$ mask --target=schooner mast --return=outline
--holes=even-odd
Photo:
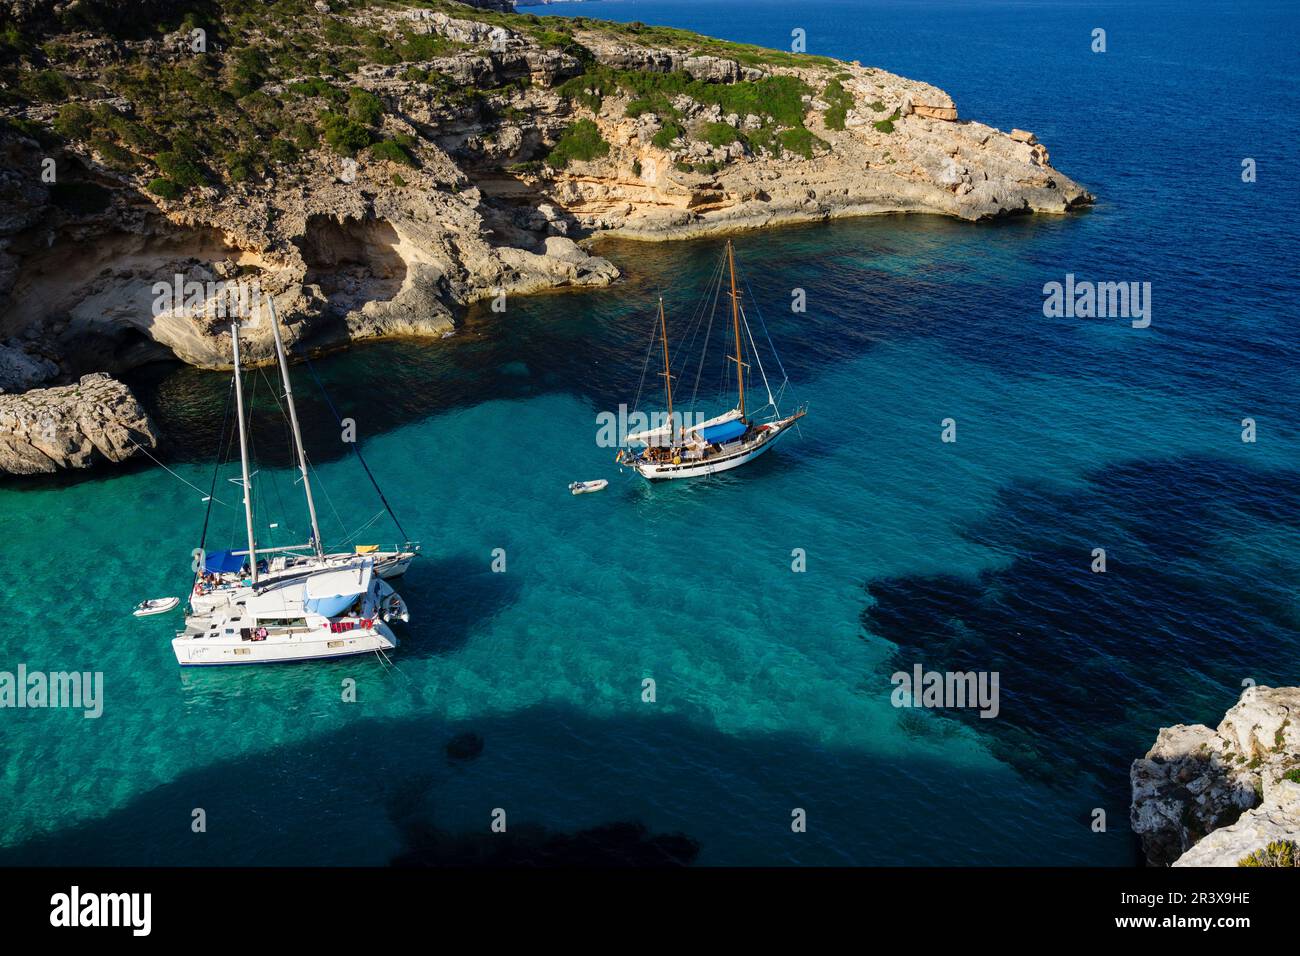
[[[234,378],[240,446],[242,479],[248,546],[248,561],[251,573],[251,582],[255,589],[258,581],[256,548],[252,505],[252,488],[249,471],[249,461],[247,445],[245,414],[241,378],[241,368],[239,346],[239,326],[237,321],[231,325]]]
[[[660,373],[665,378],[665,383],[667,410],[667,421],[669,432],[669,441],[670,445],[676,440],[676,431],[673,418],[672,377],[670,366],[666,327],[666,319],[662,295],[659,299],[659,310],[660,330],[663,349],[664,367],[664,372]]]
[[[324,558],[324,551],[308,473],[308,463],[306,458],[292,391],[287,360],[280,333],[278,319],[271,296],[267,295],[266,300],[271,316],[271,322],[291,428],[305,495],[312,531],[312,545],[318,558]]]
[[[732,303],[733,323],[735,342],[735,354],[732,360],[736,362],[737,369],[738,399],[738,408],[741,420],[744,419],[745,409],[744,368],[741,346],[739,294],[737,290],[733,246],[729,239],[726,246],[730,275],[730,295]]]

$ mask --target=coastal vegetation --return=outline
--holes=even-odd
[[[1300,867],[1300,846],[1295,841],[1286,840],[1269,842],[1265,847],[1255,851],[1238,861],[1238,867],[1261,868],[1287,868]]]
[[[689,135],[678,103],[683,97],[733,116],[758,118],[758,128],[743,131],[715,121],[701,129],[701,141],[715,147],[740,142],[750,153],[811,155],[819,140],[803,127],[808,84],[793,75],[773,75],[731,83],[708,83],[685,74],[604,68],[574,34],[577,29],[754,66],[834,66],[833,60],[723,41],[672,28],[602,22],[580,17],[566,21],[464,7],[444,0],[391,0],[381,3],[341,0],[324,15],[308,0],[222,0],[181,13],[161,4],[155,17],[128,17],[104,3],[86,3],[59,13],[54,28],[96,30],[129,44],[107,59],[74,40],[37,41],[10,24],[0,37],[0,109],[43,103],[63,103],[50,123],[10,116],[7,125],[52,144],[82,141],[101,164],[116,172],[143,176],[149,192],[172,201],[200,187],[263,180],[276,168],[292,168],[313,150],[322,147],[347,158],[361,155],[410,166],[418,163],[418,147],[384,134],[389,107],[380,95],[354,85],[357,72],[368,65],[405,66],[403,78],[426,85],[437,100],[491,113],[494,95],[511,92],[468,87],[429,67],[430,61],[463,52],[469,45],[407,25],[394,27],[350,15],[369,9],[418,7],[508,28],[578,60],[584,72],[558,85],[559,95],[595,114],[609,96],[626,95],[628,117],[653,112],[664,123],[653,140],[662,149]],[[590,126],[575,122],[543,158],[554,169],[607,154],[608,148]],[[839,130],[851,99],[834,80],[828,126]],[[146,55],[138,41],[160,42],[169,55]]]
[[[562,169],[570,162],[576,160],[587,161],[606,155],[609,150],[609,144],[602,137],[596,124],[591,119],[580,119],[569,126],[561,136],[546,158],[547,164],[556,169]]]

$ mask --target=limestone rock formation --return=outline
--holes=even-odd
[[[1300,839],[1300,805],[1292,778],[1300,764],[1300,688],[1274,688],[1259,686],[1246,689],[1215,730],[1200,724],[1162,728],[1147,757],[1134,761],[1130,770],[1131,794],[1130,826],[1141,838],[1150,865],[1210,865],[1253,840],[1267,836],[1263,843],[1242,849],[1242,857],[1275,838]],[[1207,835],[1217,835],[1235,824],[1239,826],[1209,843]]]
[[[977,220],[1022,213],[1062,213],[1092,201],[1086,190],[1049,165],[1047,150],[1030,134],[1008,134],[958,116],[957,104],[938,88],[859,64],[734,44],[678,31],[590,20],[554,21],[513,14],[509,0],[343,5],[324,0],[287,19],[267,7],[240,5],[206,50],[192,49],[187,5],[170,0],[143,0],[133,13],[109,0],[75,0],[79,16],[68,18],[66,0],[10,0],[7,7],[33,41],[15,62],[0,62],[0,85],[17,91],[0,105],[0,340],[42,344],[0,354],[0,389],[26,388],[57,379],[101,371],[116,374],[161,358],[213,369],[230,367],[230,322],[240,320],[248,361],[269,363],[273,345],[260,305],[272,296],[292,349],[313,350],[381,336],[446,334],[459,311],[478,300],[557,287],[601,287],[618,277],[616,266],[588,250],[588,241],[604,234],[655,240],[845,216],[917,211]],[[225,4],[213,0],[203,17],[226,17]],[[162,31],[138,29],[144,9]]]
[[[0,395],[0,473],[19,475],[50,473],[63,469],[85,469],[100,461],[121,462],[139,453],[139,446],[156,447],[157,439],[152,421],[125,385],[100,372],[83,376],[77,384],[29,391],[19,395]]]
[[[1212,832],[1180,857],[1173,865],[1177,867],[1236,867],[1244,859],[1275,842],[1300,842],[1300,783],[1282,780],[1270,791],[1261,805],[1243,814],[1235,823]]]

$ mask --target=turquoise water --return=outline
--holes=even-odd
[[[376,343],[316,363],[341,413],[355,417],[364,453],[424,556],[399,585],[414,614],[390,669],[373,659],[281,668],[179,671],[168,647],[174,620],[129,617],[141,597],[182,593],[205,507],[196,493],[156,468],[133,467],[73,481],[0,487],[0,596],[12,619],[0,635],[2,667],[104,671],[104,717],[54,710],[3,713],[0,862],[385,863],[407,851],[432,853],[428,833],[487,839],[491,811],[561,834],[622,820],[694,840],[700,863],[1132,864],[1126,767],[1169,722],[1216,721],[1244,680],[1295,684],[1300,647],[1296,352],[1288,323],[1295,229],[1293,183],[1278,168],[1296,136],[1290,11],[1264,5],[1226,31],[1235,8],[996,6],[853,5],[860,22],[835,3],[808,3],[806,23],[838,22],[830,51],[906,72],[950,89],[965,115],[1036,129],[1061,167],[1100,195],[1098,207],[1079,216],[975,226],[923,217],[849,221],[738,236],[737,252],[808,419],[771,454],[727,476],[651,486],[620,474],[596,439],[596,416],[635,394],[656,293],[684,316],[716,259],[718,241],[601,247],[627,274],[613,289],[515,299],[504,317],[474,310],[450,341]],[[143,372],[135,383],[169,436],[164,458],[189,482],[208,487],[227,380],[190,369]],[[296,373],[328,539],[366,522],[380,506],[306,374]],[[913,666],[1000,671],[1003,709],[998,719],[891,707],[889,674]],[[774,44],[789,32],[783,5],[683,4],[583,3],[581,13],[682,25]],[[1154,323],[1043,318],[1041,285],[1065,274],[1154,283]],[[307,537],[278,422],[259,380],[255,431],[264,534],[283,542]],[[1100,10],[1114,27],[1105,66],[1077,52]],[[241,513],[215,507],[212,546],[238,541]],[[444,745],[464,731],[483,737],[480,757],[452,761]],[[1236,175],[1245,147],[1271,172],[1249,186]],[[573,498],[567,482],[604,476],[607,492]],[[1130,107],[1177,90],[1157,122]],[[1108,574],[1089,574],[1092,548],[1107,548]],[[792,288],[807,290],[808,313],[789,312]],[[1260,441],[1240,441],[1244,416],[1258,420]],[[791,833],[791,809],[807,810],[808,833]],[[369,529],[376,542],[397,538],[385,518]],[[955,445],[938,440],[946,417],[959,422]],[[193,808],[206,809],[208,832],[190,832]],[[1090,830],[1094,807],[1107,811],[1107,832]],[[792,550],[805,549],[807,572],[791,572]],[[357,681],[357,702],[341,702],[344,679]],[[656,702],[641,701],[644,678],[656,680]],[[505,549],[506,572],[491,571],[494,549]]]

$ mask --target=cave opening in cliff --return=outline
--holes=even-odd
[[[387,301],[397,296],[406,278],[406,263],[398,251],[400,237],[392,225],[385,220],[348,218],[340,220],[327,215],[320,214],[309,217],[303,238],[296,240],[307,267],[304,284],[317,285],[334,311],[345,312],[360,308],[368,301]]]

